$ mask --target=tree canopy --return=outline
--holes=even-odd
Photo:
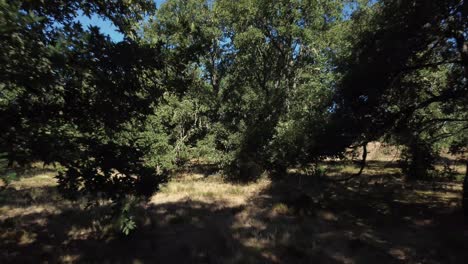
[[[266,171],[275,176],[284,175],[289,167],[314,163],[328,157],[343,156],[347,148],[365,145],[368,141],[383,140],[406,146],[406,169],[409,175],[422,178],[427,175],[439,150],[445,148],[460,152],[466,151],[468,122],[468,57],[467,30],[468,2],[461,0],[434,1],[292,0],[269,1],[265,0],[166,0],[158,10],[151,0],[39,1],[0,0],[0,120],[2,127],[0,138],[0,153],[5,153],[11,165],[42,161],[47,164],[60,164],[63,168],[58,177],[60,187],[66,195],[102,194],[115,199],[128,194],[150,196],[174,169],[194,159],[215,165],[236,179],[251,180]],[[125,37],[117,43],[93,26],[85,28],[77,18],[78,14],[100,16],[112,22]]]

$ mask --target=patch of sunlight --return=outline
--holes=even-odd
[[[378,237],[375,233],[371,231],[368,231],[361,234],[361,238],[366,240],[371,241],[378,244],[385,244],[389,243],[385,240]]]
[[[223,181],[223,180],[216,177],[208,177],[206,178],[193,180],[193,177],[187,176],[183,178],[175,179],[169,182],[162,187],[160,192],[157,193],[152,197],[151,202],[155,204],[159,204],[179,201],[185,199],[207,202],[218,202],[222,201],[229,205],[239,205],[244,203],[253,195],[260,192],[262,190],[270,183],[269,180],[260,180],[254,183],[243,185],[238,185]]]
[[[414,225],[422,227],[430,226],[434,224],[432,219],[413,219],[412,221]]]
[[[52,205],[34,205],[32,206],[24,207],[8,206],[4,206],[0,208],[0,220],[4,220],[9,218],[14,219],[19,217],[23,217],[28,215],[41,214],[57,214],[61,212],[57,208]]]
[[[89,237],[89,236],[92,232],[92,228],[88,228],[78,227],[73,225],[67,233],[68,237],[74,240],[85,239]]]
[[[26,230],[21,230],[20,232],[20,236],[18,241],[18,245],[23,246],[25,246],[31,244],[35,242],[37,238],[37,234],[25,231]]]
[[[410,251],[406,248],[402,248],[399,247],[395,248],[390,248],[388,251],[389,254],[395,258],[401,261],[406,261],[404,260],[408,259],[408,255],[407,251]]]
[[[240,242],[246,247],[252,249],[256,251],[260,251],[268,247],[268,245],[272,243],[272,242],[273,241],[260,238],[254,236],[254,237],[243,239]]]
[[[132,264],[143,264],[144,262],[142,260],[138,259],[133,259]]]
[[[441,200],[445,200],[446,201],[455,199],[460,198],[460,194],[452,192],[440,192],[432,191],[420,190],[416,190],[415,193],[422,196],[431,197],[437,198]]]
[[[275,203],[272,207],[270,213],[271,216],[273,217],[277,215],[284,215],[289,213],[289,209],[287,205],[283,203]]]
[[[49,172],[41,174],[28,178],[22,178],[19,180],[11,183],[10,186],[16,189],[21,189],[39,187],[44,187],[55,186],[57,185],[57,181],[55,178],[55,173]]]
[[[63,263],[75,263],[79,260],[80,256],[79,254],[67,254],[60,257],[60,262]]]
[[[338,221],[338,217],[333,212],[329,211],[320,210],[317,214],[319,218],[320,218],[326,221]]]
[[[338,251],[333,251],[329,249],[324,249],[324,252],[332,259],[338,263],[351,264],[356,262],[351,258]]]

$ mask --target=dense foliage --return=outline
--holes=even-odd
[[[142,46],[134,37],[138,20],[143,19],[145,10],[152,10],[152,2],[127,3],[123,1],[84,1],[80,2],[58,1],[0,1],[1,21],[1,94],[0,119],[2,124],[1,149],[7,153],[10,163],[16,162],[22,165],[38,160],[48,163],[58,162],[66,168],[59,176],[60,187],[70,196],[82,193],[103,193],[113,196],[125,193],[151,194],[164,177],[164,172],[152,165],[148,150],[155,151],[153,145],[158,144],[141,138],[146,132],[147,115],[152,112],[152,106],[162,92],[157,85],[150,85],[151,79],[146,76],[162,65],[158,48]],[[78,12],[89,15],[98,14],[114,22],[126,37],[123,42],[115,43],[93,26],[85,30],[75,18]]]
[[[57,178],[65,195],[102,194],[115,199],[128,194],[150,196],[174,169],[192,160],[214,164],[236,179],[251,180],[266,171],[278,176],[283,175],[288,167],[313,163],[330,156],[341,156],[348,147],[364,146],[369,141],[384,140],[405,146],[403,166],[409,176],[427,177],[440,150],[449,148],[458,153],[466,151],[468,88],[467,2],[458,0],[437,1],[287,0],[216,0],[166,0],[159,9],[151,0],[39,1],[0,1],[0,121],[2,125],[0,152],[6,153],[11,165],[25,165],[34,161],[60,164],[64,168]],[[113,22],[124,36],[123,41],[115,42],[95,27],[83,28],[77,16],[94,14]]]
[[[468,17],[468,4],[464,1],[381,1],[370,9],[358,12],[352,26],[354,33],[348,41],[353,44],[352,53],[340,62],[340,71],[344,73],[337,95],[337,112],[341,124],[347,123],[348,131],[355,131],[351,138],[362,136],[368,141],[378,139],[384,136],[392,137],[394,142],[405,145],[406,164],[405,168],[409,176],[424,177],[434,162],[435,157],[442,147],[447,148],[451,145],[466,145],[468,92],[467,82],[468,72],[468,48],[466,40]]]

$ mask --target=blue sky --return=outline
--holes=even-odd
[[[117,29],[109,20],[105,19],[102,18],[96,15],[91,15],[93,16],[89,17],[83,15],[79,15],[77,19],[77,20],[81,22],[84,27],[92,26],[96,26],[100,28],[102,32],[110,36],[112,40],[117,42],[123,40],[123,35],[117,31]],[[155,0],[158,8],[165,0]]]

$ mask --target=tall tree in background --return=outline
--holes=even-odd
[[[342,1],[263,1],[259,0],[236,3],[229,1],[219,1],[221,20],[233,54],[232,60],[224,86],[221,91],[222,111],[223,124],[234,124],[227,127],[238,131],[240,139],[235,151],[233,165],[243,171],[253,169],[257,166],[280,174],[284,173],[287,167],[299,161],[302,153],[307,153],[307,148],[316,143],[313,137],[307,137],[303,127],[315,126],[308,131],[318,130],[325,115],[333,77],[332,67],[330,57],[333,53],[334,44],[333,26],[340,21],[343,5]]]
[[[208,2],[203,0],[189,1],[169,0],[164,3],[154,16],[149,18],[142,28],[142,42],[151,45],[160,45],[162,54],[165,59],[165,66],[153,74],[159,79],[164,90],[163,100],[157,105],[154,121],[164,127],[172,149],[171,159],[175,164],[180,165],[194,158],[201,158],[210,163],[219,161],[219,155],[215,150],[213,137],[208,134],[215,129],[216,114],[218,109],[217,94],[221,77],[221,66],[219,61],[220,51],[219,43],[221,32],[212,7]]]
[[[193,1],[171,0],[164,3],[153,18],[145,25],[142,35],[146,43],[163,43],[162,51],[167,59],[166,68],[159,73],[165,83],[167,103],[159,105],[160,113],[171,113],[161,120],[168,127],[171,141],[178,153],[183,146],[190,156],[198,155],[227,169],[231,175],[241,175],[247,179],[256,177],[265,169],[283,174],[287,166],[310,160],[309,150],[315,143],[309,134],[319,129],[328,114],[327,108],[330,104],[334,72],[331,57],[337,45],[336,25],[341,21],[343,1],[267,1],[253,0],[237,2],[229,1]],[[174,121],[180,117],[185,121]]]

